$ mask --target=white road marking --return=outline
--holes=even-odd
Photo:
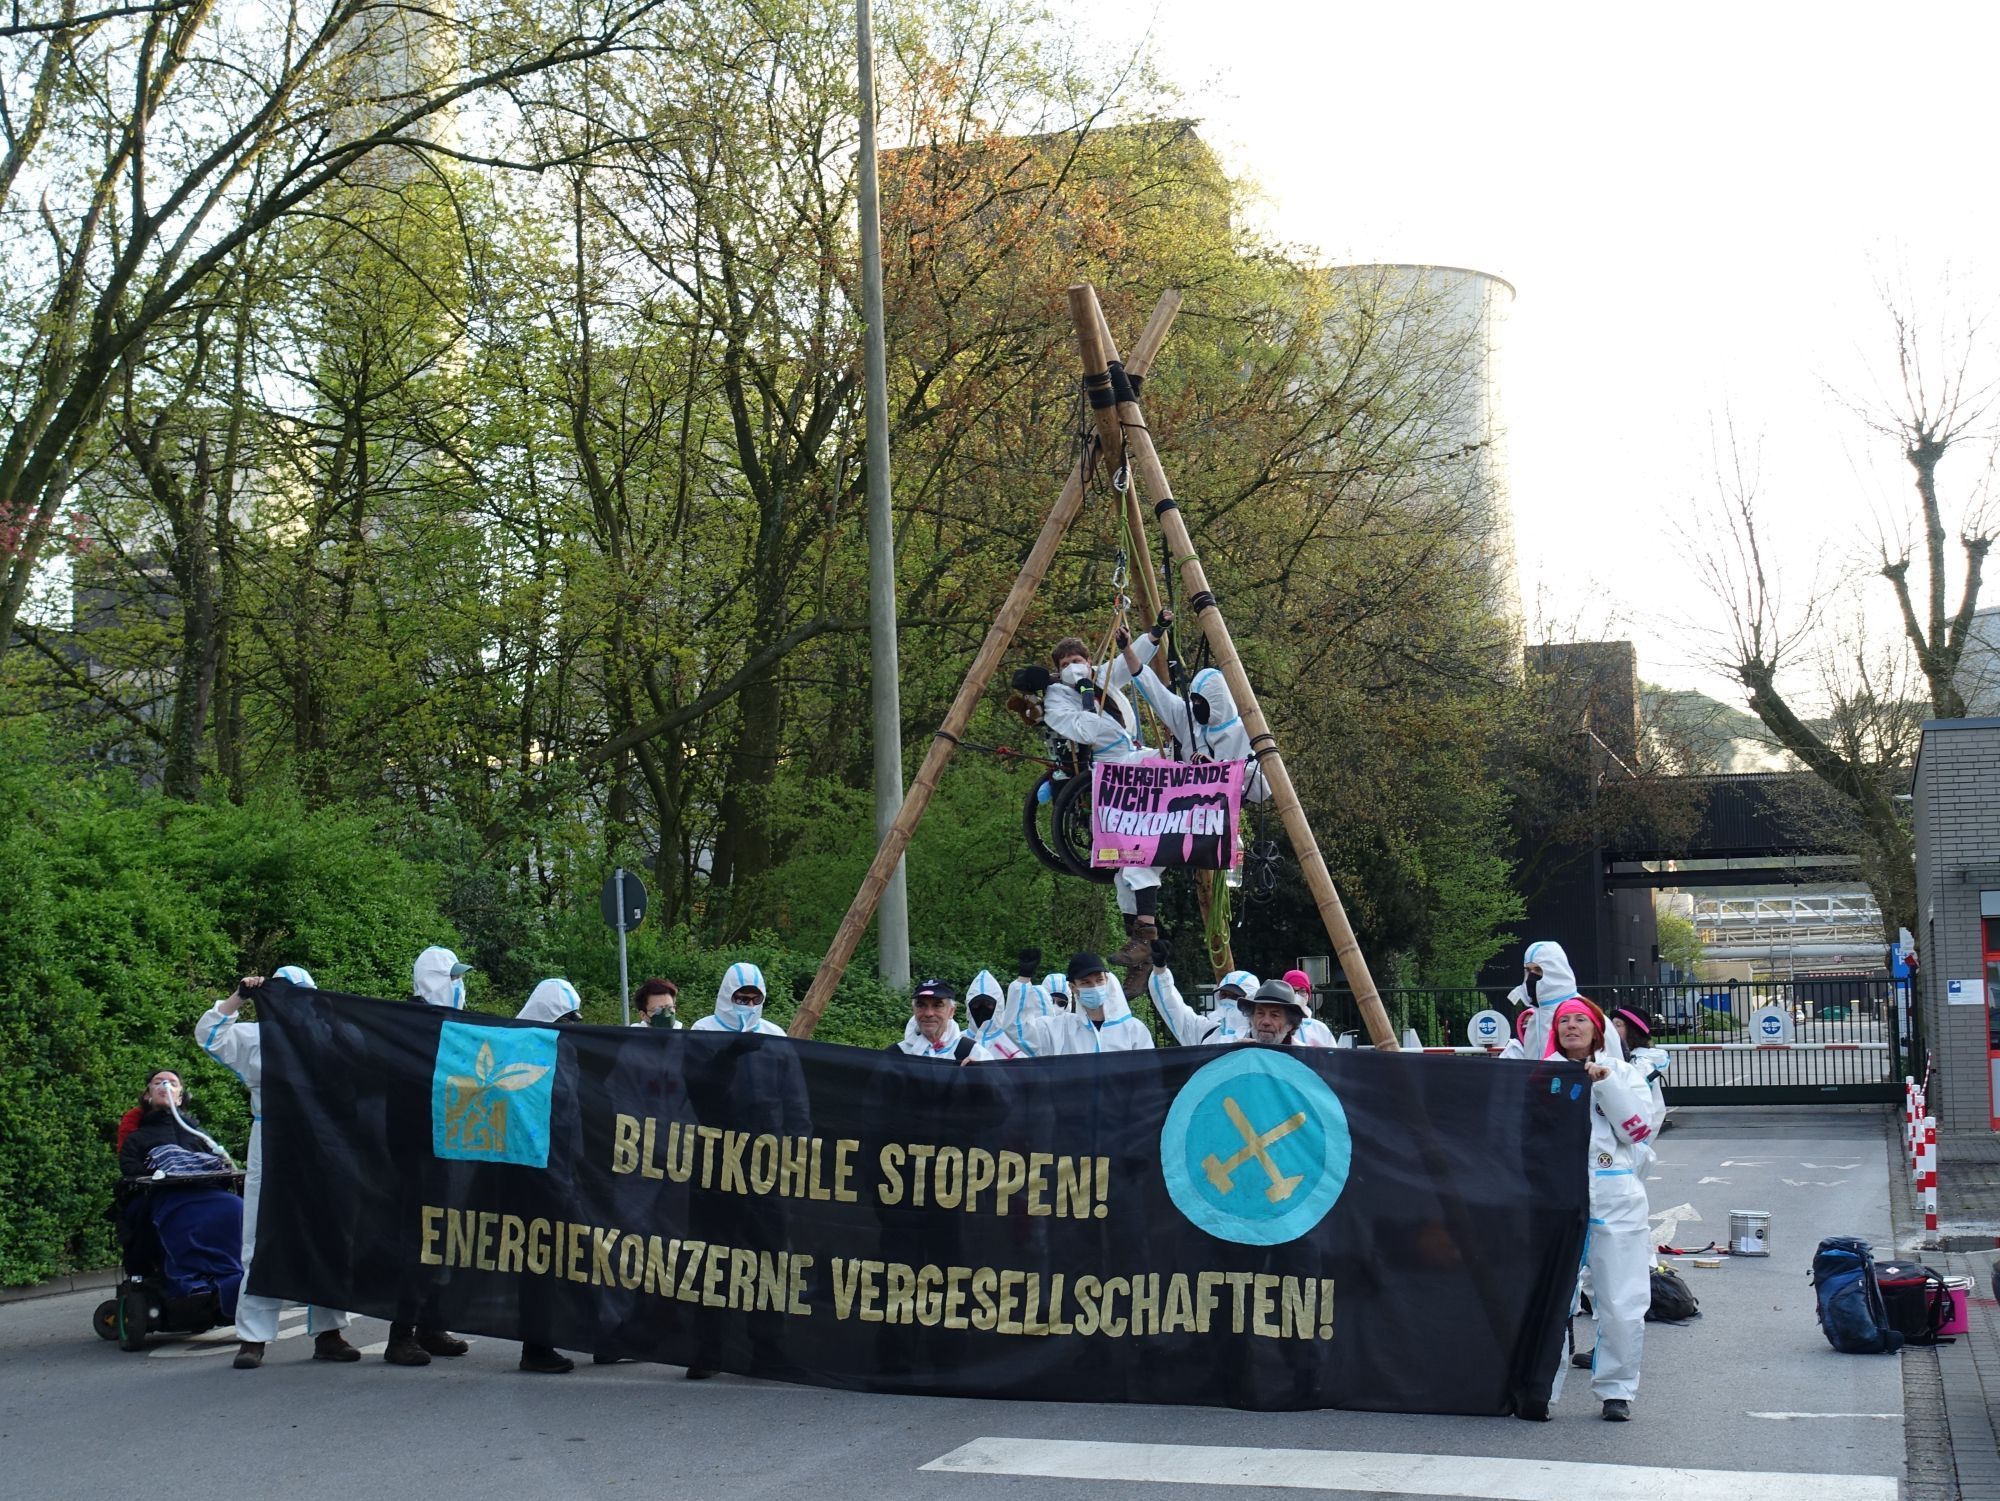
[[[1905,1414],[1898,1412],[1872,1413],[1851,1412],[1833,1413],[1771,1411],[1746,1411],[1746,1417],[1777,1421],[1789,1421],[1807,1419],[1871,1420],[1902,1422]]]
[[[1735,1160],[1731,1159],[1725,1159],[1719,1165],[1724,1168],[1735,1167],[1760,1167],[1769,1165],[1776,1159]]]
[[[1721,1184],[1728,1185],[1734,1182],[1730,1179],[1712,1176],[1703,1176],[1698,1181],[1697,1187],[1714,1184]]]
[[[187,1337],[176,1343],[148,1349],[150,1358],[189,1358],[233,1353],[241,1338],[232,1325]],[[279,1329],[275,1338],[280,1340],[306,1334],[306,1312],[302,1307],[281,1312]]]
[[[1888,1476],[1733,1471],[1471,1456],[982,1437],[920,1467],[925,1471],[1107,1481],[1129,1481],[1471,1498],[1487,1501],[1570,1501],[1583,1494],[1595,1501],[1713,1501],[1717,1495],[1751,1494],[1763,1501],[1897,1501],[1898,1481]]]
[[[1828,1164],[1824,1165],[1801,1161],[1800,1166],[1807,1169],[1818,1170],[1852,1170],[1860,1165],[1858,1163],[1836,1164]]]
[[[1789,1186],[1797,1187],[1806,1186],[1822,1186],[1826,1187],[1841,1186],[1848,1180],[1823,1181],[1819,1180],[1795,1180],[1784,1178],[1780,1180]]]

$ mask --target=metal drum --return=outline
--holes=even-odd
[[[1770,1212],[1737,1210],[1729,1213],[1729,1247],[1732,1254],[1739,1256],[1766,1256],[1770,1255],[1768,1243]]]

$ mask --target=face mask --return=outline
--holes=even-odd
[[[1198,723],[1205,725],[1210,721],[1210,709],[1207,700],[1200,694],[1191,695],[1190,703],[1194,719]]]
[[[647,1020],[649,1026],[661,1028],[671,1029],[675,1019],[675,1012],[671,1009],[662,1009],[653,1013]]]
[[[1060,670],[1060,681],[1071,686],[1080,686],[1089,676],[1089,669],[1087,665],[1079,662],[1071,662]]]
[[[1105,985],[1079,987],[1077,992],[1079,1003],[1084,1007],[1091,1010],[1103,1010],[1111,997],[1111,986]]]
[[[452,1009],[463,1009],[465,998],[465,988],[463,979],[453,982],[450,1005]]]
[[[1527,975],[1524,980],[1523,989],[1525,997],[1531,1004],[1536,1001],[1537,987],[1541,976],[1533,975]]]
[[[982,998],[971,1002],[968,1006],[969,1015],[975,1024],[983,1026],[991,1020],[996,1010],[995,1004],[990,1000]]]

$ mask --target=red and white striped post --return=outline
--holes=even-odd
[[[1906,1157],[1914,1161],[1914,1136],[1917,1119],[1917,1087],[1913,1076],[1905,1076],[1905,1113],[1904,1128]]]
[[[1936,1118],[1927,1116],[1923,1122],[1923,1166],[1922,1183],[1926,1230],[1934,1232],[1938,1229]]]

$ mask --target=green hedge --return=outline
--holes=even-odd
[[[429,943],[447,943],[483,962],[468,989],[473,1008],[511,1016],[536,978],[561,975],[579,986],[588,1022],[618,1021],[616,942],[591,904],[549,911],[529,901],[475,923],[487,937],[462,944],[455,896],[465,889],[464,874],[434,860],[408,858],[380,821],[352,812],[310,812],[282,802],[248,806],[179,804],[117,783],[64,777],[15,729],[0,734],[0,1048],[0,1286],[32,1283],[64,1271],[110,1264],[117,1254],[105,1214],[115,1180],[115,1127],[154,1067],[180,1069],[200,1120],[234,1152],[245,1150],[249,1123],[245,1090],[194,1043],[193,1022],[240,974],[302,963],[323,987],[390,998],[408,995],[412,957]],[[809,986],[820,956],[766,934],[727,948],[706,948],[685,930],[648,930],[630,935],[630,976],[667,975],[681,987],[684,1020],[707,1014],[726,966],[744,958],[764,967],[773,1021],[786,1023]],[[819,1040],[880,1048],[901,1034],[909,1005],[875,979],[873,955],[864,950],[850,967],[815,1035]],[[918,944],[912,966],[964,985],[978,968],[1008,969],[1002,955],[956,952]]]

